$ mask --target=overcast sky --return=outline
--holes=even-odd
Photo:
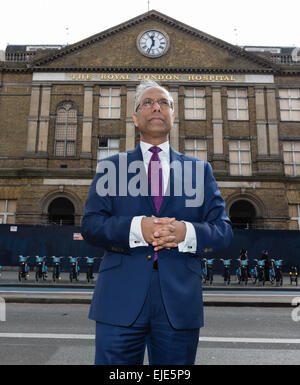
[[[82,1],[66,0],[11,0],[1,2],[0,31],[0,50],[5,50],[7,44],[72,44],[144,13],[148,11],[148,0],[86,0]],[[186,24],[233,44],[244,45],[300,46],[300,0],[275,1],[267,0],[212,0],[208,1],[194,0],[150,0],[150,9],[154,9]]]

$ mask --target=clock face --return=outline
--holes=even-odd
[[[141,33],[138,37],[137,42],[137,46],[140,52],[146,56],[151,57],[158,57],[162,55],[167,52],[169,45],[169,41],[168,37],[164,32],[152,29],[154,30],[149,30]]]

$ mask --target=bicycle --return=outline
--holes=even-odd
[[[47,272],[46,257],[44,257],[36,256],[36,269],[35,278],[36,282],[39,282],[41,280],[45,281],[47,277]]]
[[[238,259],[236,260],[239,261],[239,266],[236,271],[237,279],[237,280],[240,285],[242,281],[246,286],[248,283],[248,260],[244,260]]]
[[[93,257],[86,257],[86,261],[88,266],[87,269],[87,281],[88,283],[92,281],[93,281],[94,278],[93,273],[93,267],[95,258]]]
[[[21,255],[18,258],[19,268],[18,277],[18,281],[23,283],[28,278],[30,277],[29,272],[28,257],[29,256],[25,257]]]
[[[289,277],[290,275],[290,284],[292,285],[293,282],[295,282],[297,287],[298,283],[298,270],[296,266],[290,266]]]
[[[214,259],[209,259],[203,258],[202,260],[204,264],[204,266],[202,270],[203,283],[205,283],[208,281],[210,285],[212,284],[213,280],[213,265]]]
[[[231,280],[230,271],[231,259],[221,259],[222,263],[223,261],[224,269],[223,275],[224,279],[224,282],[228,285],[229,285]]]
[[[69,278],[70,276],[70,282],[72,282],[74,280],[78,281],[79,280],[80,268],[78,262],[79,258],[78,257],[74,257],[70,256],[69,258],[70,264],[70,273]]]
[[[276,286],[282,286],[283,284],[283,279],[282,272],[281,267],[282,269],[283,260],[277,260],[271,259],[272,266],[274,271],[274,277],[276,284]]]
[[[61,271],[61,261],[62,257],[60,257],[52,256],[52,260],[54,265],[53,267],[52,280],[54,282],[62,279],[60,275]]]
[[[265,284],[265,261],[263,260],[254,259],[257,263],[257,267],[256,265],[257,271],[257,278],[259,282],[262,282],[263,287]]]

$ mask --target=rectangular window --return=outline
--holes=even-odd
[[[279,92],[280,110],[281,120],[284,121],[300,121],[300,89],[280,89]]]
[[[15,222],[16,208],[17,200],[0,200],[0,224],[15,224]]]
[[[121,103],[120,88],[105,87],[100,89],[99,112],[99,118],[102,119],[120,119]]]
[[[289,207],[289,212],[290,220],[295,222],[293,225],[293,229],[295,229],[300,230],[300,204],[290,204]],[[295,223],[295,227],[294,225]]]
[[[112,155],[118,154],[119,152],[119,146],[120,140],[118,139],[107,138],[101,137],[102,138],[98,138],[98,152],[97,157],[98,161],[102,159],[104,159]]]
[[[283,156],[284,162],[285,174],[289,176],[299,176],[300,174],[300,141],[295,141],[293,142],[283,142]]]
[[[229,153],[230,171],[230,175],[235,175],[248,176],[252,175],[251,160],[250,142],[245,140],[239,140],[235,141],[229,141]]]
[[[190,87],[186,88],[185,87],[184,103],[185,119],[190,120],[206,120],[206,109],[205,92],[205,88],[201,87]]]
[[[194,139],[186,139],[185,142],[185,154],[191,156],[195,157],[204,161],[207,161],[207,145],[206,140]]]
[[[247,89],[240,88],[232,89],[229,88],[227,91],[227,102],[228,120],[249,120],[248,105]]]
[[[77,110],[71,103],[67,102],[58,107],[56,119],[55,138],[55,147],[54,152],[55,156],[63,157],[70,156],[76,156],[76,146],[77,124]]]

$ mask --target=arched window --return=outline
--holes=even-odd
[[[65,102],[59,106],[57,110],[56,120],[55,139],[55,147],[54,152],[55,156],[65,157],[70,156],[76,156],[76,147],[77,125],[77,110],[74,105],[70,102]]]
[[[254,207],[249,201],[244,200],[241,200],[237,201],[231,206],[229,215],[232,223],[232,227],[235,228],[246,229],[250,229],[254,227],[254,225],[256,217],[256,211]]]
[[[60,197],[55,199],[54,199],[51,203],[48,208],[48,217],[49,223],[51,223],[63,225],[70,225],[74,226],[74,215],[75,211],[73,203],[68,199],[66,198]]]

